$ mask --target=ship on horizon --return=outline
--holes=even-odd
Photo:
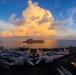
[[[38,40],[28,39],[25,41],[22,42],[24,43],[44,43],[44,40]]]

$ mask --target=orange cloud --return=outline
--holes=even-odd
[[[12,35],[11,32],[5,31],[3,31],[2,34],[3,37],[11,36]]]
[[[12,21],[10,20],[14,20],[13,23],[14,24],[10,32],[6,31],[2,32],[2,36],[30,36],[35,38],[36,37],[45,39],[53,37],[58,36],[58,32],[54,29],[49,29],[52,24],[54,21],[54,19],[50,11],[48,10],[42,9],[44,8],[39,7],[37,2],[33,3],[32,2],[31,0],[28,1],[28,6],[22,13],[23,18],[19,19],[21,18],[17,18],[15,21],[14,19],[16,15],[14,13],[12,16],[11,15],[9,20]]]

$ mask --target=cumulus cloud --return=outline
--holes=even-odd
[[[33,21],[40,18],[39,16],[35,16],[37,17],[33,16],[32,15],[31,20],[33,20]]]
[[[52,14],[51,16],[48,15],[51,14],[49,11],[46,11],[46,12],[43,16],[41,20],[40,22],[39,20],[39,25],[43,23],[52,22],[53,20]]]
[[[57,21],[53,21],[51,25],[52,26],[59,26],[63,25],[68,21],[63,21],[59,20]]]
[[[12,22],[12,20],[14,25],[12,27],[10,32],[8,31],[6,31],[2,32],[2,36],[30,36],[34,38],[38,38],[49,39],[52,37],[57,37],[58,35],[58,31],[57,30],[53,28],[54,29],[49,28],[52,27],[50,26],[55,27],[60,25],[61,26],[67,22],[63,21],[54,21],[54,19],[50,11],[48,10],[42,9],[44,8],[39,7],[37,2],[34,2],[34,3],[30,0],[28,2],[28,6],[22,13],[23,18],[19,18],[15,19],[16,15],[14,14],[10,16],[9,21]]]
[[[5,30],[5,31],[2,32],[2,36],[5,37],[11,36],[12,35],[11,32],[9,32]]]
[[[24,24],[26,21],[27,20],[23,19],[18,18],[14,21],[14,25],[15,25],[19,26]]]
[[[49,28],[49,29],[53,29],[59,31],[61,30],[63,32],[67,32],[67,28],[65,28],[61,27],[67,23],[67,21],[56,20],[58,21],[53,21]]]
[[[16,16],[16,14],[12,14],[10,17],[8,22],[13,22]]]

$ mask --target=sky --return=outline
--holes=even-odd
[[[38,39],[66,39],[75,40],[76,38],[76,16],[75,18],[76,14],[76,0],[0,0],[0,37],[26,37]]]

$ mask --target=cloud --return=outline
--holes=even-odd
[[[16,16],[16,14],[12,14],[9,19],[8,22],[13,22]]]
[[[11,32],[9,32],[5,30],[5,31],[2,32],[2,36],[5,37],[11,36],[12,35]]]
[[[73,8],[68,10],[67,9],[67,14],[70,15],[69,19],[67,20],[69,25],[68,27],[72,26],[74,23],[74,19],[73,18],[76,12],[76,7]]]
[[[67,21],[66,21],[56,20],[58,21],[53,21],[51,25],[52,26],[60,26],[66,24]]]
[[[15,19],[16,15],[14,14],[11,15],[9,19],[10,22],[14,22],[12,23],[13,25],[11,29],[11,31],[6,31],[2,32],[2,36],[30,36],[31,38],[34,37],[32,38],[37,38],[50,39],[55,37],[55,38],[59,36],[59,35],[58,31],[54,28],[55,27],[61,26],[67,22],[63,21],[59,21],[61,20],[57,21],[54,21],[54,19],[50,11],[42,8],[38,6],[38,3],[36,2],[32,3],[32,1],[30,0],[28,2],[28,7],[24,10],[22,12],[22,18],[19,18]],[[52,30],[50,27],[53,27],[53,28]]]
[[[61,27],[67,23],[67,21],[56,20],[58,21],[53,21],[48,29],[53,29],[57,31],[67,32],[67,28],[65,28]]]
[[[19,26],[24,24],[26,21],[27,20],[23,19],[18,18],[14,21],[14,25],[15,25]]]
[[[35,16],[37,17],[33,16],[32,15],[31,20],[35,20],[41,18],[39,16]]]
[[[46,11],[46,12],[43,16],[41,20],[40,22],[39,20],[39,25],[43,23],[52,22],[53,21],[53,17],[48,15],[51,14],[49,11]]]
[[[18,26],[22,25],[26,22],[25,19],[22,18],[21,20],[20,18],[14,19],[16,18],[16,14],[12,14],[9,19],[8,22],[9,23],[11,23]]]
[[[72,34],[69,34],[65,36],[63,36],[64,39],[75,40],[76,40],[76,34],[74,33],[70,33]]]
[[[12,27],[12,24],[9,23],[8,25],[8,23],[1,20],[0,21],[0,32],[4,32],[2,31],[6,30],[10,31]]]

